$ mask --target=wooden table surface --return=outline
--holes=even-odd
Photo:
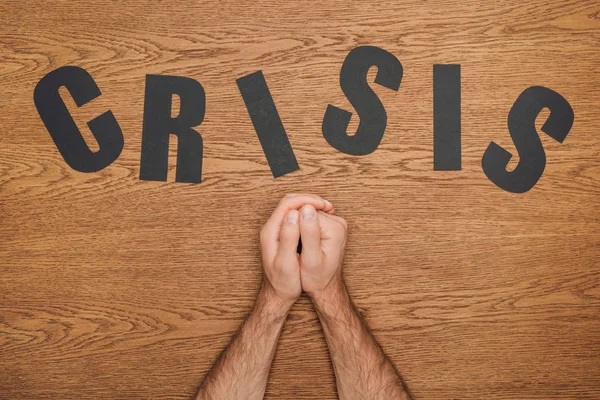
[[[417,399],[600,399],[600,4],[596,1],[298,1],[2,1],[0,14],[0,399],[188,399],[250,309],[261,278],[258,231],[284,193],[311,192],[327,197],[350,225],[344,273],[354,301]],[[171,146],[168,182],[139,180],[145,74],[185,76],[200,81],[206,92],[206,117],[197,129],[204,141],[203,181],[199,184],[175,183],[175,146]],[[45,74],[66,64],[84,68],[93,76],[103,95],[78,109],[66,90],[61,92],[80,129],[94,148],[87,122],[110,108],[122,128],[125,144],[119,159],[98,173],[81,173],[70,168],[57,150],[33,103],[33,89]],[[387,110],[387,129],[378,150],[366,156],[351,156],[333,149],[322,136],[321,125],[328,103],[353,111],[339,85],[340,68],[348,52],[361,44],[381,47],[400,59],[405,72],[398,92],[372,85]],[[575,112],[574,125],[562,145],[539,130],[550,112],[542,112],[536,122],[548,160],[544,174],[532,191],[514,195],[495,186],[482,171],[481,158],[491,140],[515,154],[509,165],[513,169],[519,159],[507,128],[507,114],[520,92],[533,85],[546,86],[566,97]],[[336,399],[333,373],[323,336],[310,301],[303,296],[293,308],[280,339],[265,397],[273,399]],[[432,64],[460,64],[462,77],[462,171],[433,171]],[[262,69],[301,169],[274,180],[235,80]],[[348,130],[355,131],[359,121],[355,113]]]

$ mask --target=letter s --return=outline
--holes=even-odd
[[[566,99],[556,92],[544,87],[533,86],[522,92],[513,105],[508,115],[508,127],[509,131],[520,157],[519,163],[513,171],[507,171],[506,166],[513,155],[494,142],[490,143],[482,158],[482,167],[484,172],[493,183],[504,190],[514,193],[524,193],[531,189],[541,177],[546,165],[546,156],[535,126],[536,117],[543,108],[549,108],[551,113],[541,130],[556,140],[562,143],[571,129],[574,119],[574,113]]]
[[[374,65],[378,67],[375,83],[395,91],[399,89],[403,73],[403,68],[399,60],[390,53],[378,47],[370,46],[362,46],[354,49],[348,54],[342,66],[340,74],[340,86],[348,99],[357,112],[360,118],[360,123],[355,135],[347,136],[347,129],[352,113],[329,104],[322,123],[323,136],[331,146],[342,152],[353,155],[367,155],[376,150],[384,134],[387,122],[387,115],[382,103],[367,82],[367,74],[370,67]]]

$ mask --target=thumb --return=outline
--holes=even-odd
[[[311,266],[317,266],[321,264],[323,255],[321,249],[320,228],[316,210],[312,205],[305,205],[301,210],[300,229],[300,233],[302,241],[302,251],[301,256],[304,263]]]
[[[295,210],[290,210],[286,215],[285,219],[281,227],[279,239],[279,243],[276,258],[284,262],[297,260],[297,248],[300,235],[298,223],[299,219],[299,211]]]

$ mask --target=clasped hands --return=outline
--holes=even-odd
[[[342,218],[334,215],[334,207],[330,202],[316,195],[300,194],[288,194],[280,202],[260,232],[260,243],[264,273],[263,284],[260,292],[272,306],[271,311],[281,316],[285,315],[304,290],[314,302],[326,301],[345,289],[342,276],[342,264],[348,223]],[[299,240],[303,243],[300,255],[297,251]]]
[[[325,337],[336,376],[336,385],[340,399],[388,399],[407,400],[411,398],[399,374],[369,331],[353,305],[342,278],[342,263],[346,239],[347,225],[344,219],[334,215],[334,206],[322,197],[311,195],[287,195],[280,202],[260,232],[260,243],[264,272],[263,283],[252,311],[206,377],[198,392],[197,399],[241,399],[258,400],[264,398],[269,371],[275,352],[277,342],[289,311],[303,291],[311,298]],[[299,239],[302,243],[302,251],[298,254]]]

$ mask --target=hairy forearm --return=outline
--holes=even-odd
[[[267,380],[279,336],[290,306],[276,299],[263,287],[258,296],[252,312],[206,376],[198,392],[196,400],[237,399],[262,399],[266,388]]]
[[[340,399],[398,399],[407,400],[411,398],[403,383],[401,378],[374,338],[369,331],[353,305],[346,288],[343,283],[324,296],[313,298],[313,302],[322,325],[332,360],[336,377],[338,392]]]

